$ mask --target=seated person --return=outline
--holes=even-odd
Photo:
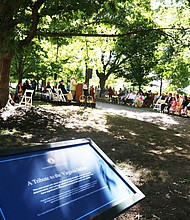
[[[125,100],[128,98],[129,94],[130,94],[128,90],[127,90],[123,93],[125,94],[120,97],[120,102],[124,102],[122,103],[125,104]]]
[[[183,103],[182,101],[181,107],[179,111],[179,113],[180,115],[185,114],[187,114],[188,106],[190,102],[189,101],[186,95],[183,97]]]
[[[177,102],[175,97],[172,97],[171,105],[169,110],[169,114],[170,113],[174,114],[175,111],[177,106]]]
[[[153,104],[154,106],[156,104],[160,96],[159,95],[157,91],[154,95]]]
[[[187,111],[190,111],[190,101],[189,99],[189,103],[184,109],[184,110],[187,116]]]
[[[57,83],[55,83],[52,89],[52,92],[55,93],[56,93],[57,87],[58,87]]]
[[[169,110],[171,106],[172,97],[172,93],[169,93],[167,98],[165,99],[165,103],[161,104],[161,112],[165,113],[164,112],[164,109],[167,105],[167,113],[169,113]]]
[[[58,88],[61,89],[61,90],[63,94],[68,94],[68,92],[65,88],[64,82],[65,81],[61,80],[59,85]]]
[[[68,101],[68,96],[67,96],[69,92],[65,89],[64,81],[62,79],[59,84],[58,89],[61,89],[62,92],[65,97],[66,101]]]
[[[125,92],[120,88],[118,95],[118,102],[119,104],[122,100],[122,96],[123,98],[125,96]]]
[[[143,93],[139,92],[136,97],[136,98],[134,102],[135,107],[142,107],[143,105],[144,97]]]
[[[179,94],[175,94],[175,98],[177,103],[175,111],[179,113],[181,108],[181,105],[183,100],[180,95],[179,97]]]
[[[165,104],[166,100],[166,97],[164,93],[162,93],[157,102],[160,104],[161,104],[161,113],[164,113]]]
[[[131,92],[128,96],[125,101],[125,104],[128,103],[126,104],[133,105],[134,102],[136,98],[136,96],[135,92]]]
[[[146,91],[145,96],[143,104],[143,107],[151,107],[153,105],[154,95],[151,91],[151,90],[147,92]]]

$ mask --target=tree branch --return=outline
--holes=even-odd
[[[46,0],[39,0],[37,1],[36,1],[32,7],[32,23],[31,28],[27,35],[25,39],[21,41],[19,45],[21,46],[25,46],[29,44],[36,35],[37,31],[37,27],[39,22],[39,16],[38,11],[42,5],[45,1]]]
[[[71,37],[76,36],[93,37],[123,37],[133,35],[133,34],[146,33],[153,31],[156,31],[163,35],[168,35],[163,31],[166,30],[190,30],[190,28],[160,28],[156,29],[152,28],[153,29],[139,29],[127,32],[128,33],[118,34],[108,34],[100,33],[102,34],[96,33],[78,33],[70,32],[72,33],[62,32],[53,32],[41,31],[37,32],[37,35],[49,37]]]

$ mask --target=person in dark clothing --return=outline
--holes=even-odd
[[[165,103],[166,97],[164,93],[162,93],[160,97],[159,98],[160,102],[161,100],[161,113],[164,113]]]
[[[23,85],[23,94],[24,94],[26,89],[32,90],[32,87],[30,85],[28,80],[27,79]]]
[[[186,114],[187,114],[187,107],[189,104],[190,103],[187,96],[186,95],[183,97],[183,101],[181,106],[179,110],[179,115]]]
[[[165,103],[161,105],[161,112],[165,113],[164,112],[164,109],[167,105],[167,113],[169,113],[169,110],[171,106],[172,98],[172,93],[169,93],[167,98],[165,99]]]
[[[48,88],[52,89],[50,82],[48,80],[46,88]]]
[[[65,88],[64,82],[65,81],[61,80],[59,85],[58,88],[61,89],[61,90],[63,94],[68,94],[68,92]]]
[[[22,81],[19,81],[16,87],[16,92],[14,96],[14,101],[15,103],[19,103],[21,100],[21,98],[23,94],[23,88]]]

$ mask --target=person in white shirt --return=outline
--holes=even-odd
[[[131,91],[131,92],[128,97],[127,96],[126,103],[128,103],[130,105],[132,105],[134,102],[136,98],[136,93]]]
[[[70,86],[70,90],[72,94],[73,100],[75,99],[76,91],[76,87],[78,83],[76,82],[76,78],[74,75],[71,79]]]

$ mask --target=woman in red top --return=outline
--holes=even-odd
[[[93,85],[90,87],[90,96],[94,97],[93,98],[94,100],[95,91]]]
[[[108,90],[109,99],[111,102],[112,99],[113,94],[114,96],[114,92],[111,86],[110,86]]]

